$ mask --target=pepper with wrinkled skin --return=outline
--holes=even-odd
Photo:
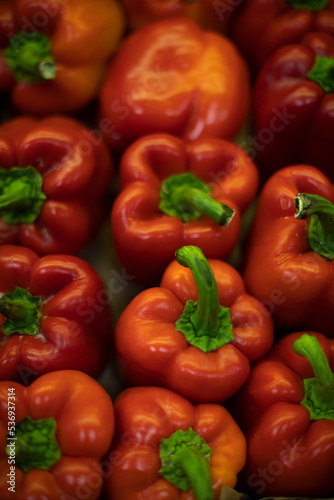
[[[271,313],[276,328],[283,331],[305,329],[319,331],[331,337],[334,335],[334,281],[333,276],[334,254],[333,250],[334,232],[334,193],[333,184],[320,170],[308,165],[296,165],[279,170],[267,181],[260,194],[250,241],[247,248],[243,275],[247,291],[266,305]]]
[[[250,363],[264,355],[271,347],[273,340],[273,327],[271,318],[266,309],[261,303],[246,293],[242,279],[238,272],[228,264],[218,260],[206,259],[198,247],[186,246],[176,251],[176,260],[168,266],[163,276],[160,287],[145,290],[135,297],[124,310],[116,326],[115,339],[117,352],[125,382],[135,385],[157,385],[171,389],[193,402],[200,403],[218,403],[227,400],[241,387],[249,375]]]
[[[188,145],[178,138],[165,134],[153,134],[138,140],[127,149],[121,159],[119,184],[120,192],[115,201],[111,213],[111,222],[114,244],[119,261],[129,275],[133,276],[140,282],[147,284],[158,284],[167,265],[174,259],[176,250],[184,245],[198,245],[208,258],[224,259],[229,256],[237,242],[240,232],[240,216],[253,201],[258,187],[258,172],[255,165],[244,151],[233,143],[217,139],[198,140]],[[193,189],[191,200],[188,181],[199,190]],[[197,192],[198,206],[194,212],[195,196]],[[171,186],[171,180],[176,183]]]
[[[250,86],[248,68],[235,45],[226,37],[215,32],[205,31],[189,19],[178,18],[151,23],[127,37],[111,63],[100,93],[100,127],[112,149],[121,150],[139,137],[158,132],[170,133],[191,142],[199,138],[219,137],[226,139],[233,139],[243,126],[249,113]]]
[[[77,369],[96,377],[101,373],[107,362],[112,333],[112,320],[109,305],[100,302],[104,287],[99,275],[89,263],[77,257],[68,255],[49,255],[41,258],[31,249],[13,245],[0,245],[0,380],[14,380],[26,382],[44,373],[62,369]]]
[[[101,225],[103,213],[103,197],[108,189],[112,178],[113,164],[110,154],[104,142],[80,122],[66,116],[53,116],[39,120],[24,116],[20,116],[4,123],[0,129],[0,244],[20,244],[31,248],[41,255],[59,253],[77,254],[88,245],[96,234]]]
[[[237,16],[233,32],[233,38],[255,71],[258,71],[273,53],[284,45],[301,42],[304,36],[311,32],[325,33],[334,37],[334,0],[249,0]]]
[[[84,373],[73,370],[63,370],[43,375],[27,387],[14,382],[0,381],[0,495],[2,500],[27,500],[33,498],[43,498],[43,500],[59,500],[85,497],[88,500],[99,500],[102,488],[104,473],[100,462],[110,446],[114,432],[114,411],[111,399],[101,385]],[[13,476],[14,490],[8,490],[11,487],[9,474]]]
[[[264,179],[280,168],[299,163],[310,164],[320,169],[334,182],[332,163],[333,154],[334,124],[333,108],[334,104],[334,79],[332,75],[334,66],[334,38],[325,33],[312,33],[304,37],[303,43],[285,46],[273,54],[262,69],[255,83],[253,104],[254,114],[253,130],[257,140],[256,162]]]
[[[227,1],[223,1],[215,2],[211,0],[169,0],[165,1],[157,0],[143,0],[139,3],[138,0],[122,0],[129,24],[131,30],[137,30],[150,23],[166,19],[184,17],[191,19],[205,29],[214,30],[226,33],[229,29],[230,20],[235,12],[235,8]]]
[[[248,451],[246,465],[242,473],[242,480],[247,487],[261,496],[286,497],[311,497],[317,498],[330,496],[334,491],[333,467],[334,455],[334,342],[318,332],[304,331],[290,334],[282,337],[269,353],[256,363],[246,383],[235,397],[233,403],[229,408],[232,414],[246,435]]]
[[[106,499],[111,500],[138,500],[142,498],[154,499],[161,498],[189,500],[218,500],[224,485],[234,487],[239,472],[243,467],[246,453],[245,438],[227,410],[218,404],[203,404],[195,406],[179,395],[167,389],[152,387],[139,387],[125,390],[117,398],[114,404],[116,426],[115,437],[108,460],[112,466],[111,472],[106,479]]]
[[[112,54],[117,50],[125,28],[125,16],[122,8],[118,2],[113,0],[71,0],[3,0],[0,4],[0,91],[8,90],[14,107],[22,113],[44,116],[53,113],[65,113],[80,110],[96,97],[104,78],[107,64]]]

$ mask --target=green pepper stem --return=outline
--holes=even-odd
[[[307,74],[307,77],[311,80],[315,82],[321,87],[324,92],[334,92],[334,58],[325,57],[316,55],[315,62],[311,69]]]
[[[209,465],[207,459],[197,450],[190,447],[185,447],[175,454],[175,462],[184,472],[187,477],[196,500],[213,500],[212,482]]]
[[[306,193],[300,193],[295,198],[295,204],[296,210],[295,217],[298,219],[305,219],[311,217],[308,229],[308,240],[311,247],[314,251],[325,258],[332,259],[334,258],[334,205],[326,199],[320,196]]]
[[[178,488],[186,492],[192,489],[196,500],[213,500],[213,494],[212,483],[210,471],[210,461],[213,450],[204,439],[191,428],[186,430],[178,429],[169,437],[161,440],[159,452],[162,466],[159,472],[166,480],[170,482]]]
[[[194,210],[200,214],[208,217],[213,220],[219,225],[228,226],[234,214],[234,210],[223,204],[215,200],[208,194],[198,189],[194,188],[185,187],[181,186],[173,192],[172,199],[173,203],[177,206],[185,207],[185,209],[189,208]]]
[[[6,211],[14,208],[18,208],[23,209],[30,206],[29,198],[31,193],[31,189],[29,185],[23,183],[18,180],[13,182],[11,191],[7,193],[0,195],[0,212]]]
[[[329,2],[329,0],[284,0],[287,4],[294,8],[307,9],[313,11],[317,11],[321,10],[325,8]]]
[[[217,332],[218,325],[219,299],[217,286],[215,278],[211,268],[207,260],[200,249],[195,246],[184,246],[176,251],[176,259],[178,263],[185,267],[190,268],[196,284],[198,295],[197,306],[192,318],[192,322],[196,327],[197,336],[206,336],[215,337]]]
[[[25,473],[34,468],[49,470],[60,459],[61,453],[55,438],[56,424],[54,418],[35,420],[28,416],[18,424],[15,431],[15,458],[17,466]],[[9,454],[10,450],[7,446],[7,453]],[[9,437],[9,441],[13,438]]]
[[[204,352],[209,352],[217,349],[234,340],[233,333],[233,325],[231,320],[229,308],[223,306],[219,304],[219,296],[216,281],[210,265],[199,248],[194,246],[184,246],[176,251],[176,259],[178,263],[190,269],[194,277],[198,294],[198,301],[187,300],[184,310],[175,324],[175,329],[184,335],[188,343],[200,349]]]
[[[10,43],[4,52],[7,62],[13,73],[17,81],[22,81],[30,83],[34,83],[46,80],[54,79],[56,74],[56,66],[54,58],[51,53],[51,47],[50,40],[48,36],[36,31],[31,33],[25,33],[21,32],[10,39]]]
[[[9,169],[0,168],[0,212],[7,224],[33,223],[39,215],[42,207],[47,198],[42,189],[43,179],[40,173],[31,165],[26,167],[13,167]]]
[[[202,214],[212,219],[219,225],[228,226],[234,214],[234,211],[227,206],[210,197],[211,188],[190,172],[181,173],[169,177],[163,182],[160,194],[160,200],[159,209],[168,215],[178,217],[185,222],[199,218]]]
[[[334,375],[331,370],[328,360],[315,335],[303,334],[293,343],[293,350],[298,354],[305,357],[311,365],[316,379],[308,379],[304,380],[305,386],[305,402],[311,406],[311,410],[321,415],[316,418],[331,418],[327,414],[332,414],[334,420]]]
[[[2,326],[2,330],[3,334],[8,335],[15,333],[33,335],[37,334],[39,331],[39,325],[42,314],[40,310],[42,299],[38,296],[32,296],[29,291],[19,287],[16,287],[15,289],[4,294],[0,300],[0,312],[6,319]]]

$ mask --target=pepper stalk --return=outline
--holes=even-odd
[[[309,411],[311,420],[328,419],[334,421],[334,373],[332,373],[327,357],[322,349],[316,336],[308,334],[302,334],[293,344],[293,350],[298,354],[305,357],[311,365],[315,376],[315,378],[304,379],[305,396],[301,404],[305,406]]]
[[[176,259],[179,264],[190,269],[194,277],[198,293],[198,301],[188,301],[181,316],[177,320],[175,326],[176,330],[184,334],[189,343],[205,352],[213,351],[221,347],[227,343],[233,341],[233,326],[231,321],[229,308],[220,305],[216,281],[211,268],[203,253],[199,247],[193,246],[184,246],[176,251]]]

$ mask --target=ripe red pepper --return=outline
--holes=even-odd
[[[218,500],[224,485],[232,487],[236,484],[237,475],[244,465],[246,452],[245,438],[227,410],[218,404],[203,404],[195,406],[179,395],[167,389],[152,387],[139,387],[125,390],[119,395],[114,404],[116,426],[115,431],[115,439],[108,459],[112,465],[112,470],[106,479],[106,492],[108,500],[139,500],[140,498],[155,499],[159,498],[197,500]]]
[[[237,16],[234,28],[233,38],[255,70],[259,70],[274,51],[285,45],[302,41],[304,36],[313,31],[328,34],[334,37],[334,0],[249,0],[243,7],[241,11]]]
[[[31,499],[56,500],[85,498],[91,500],[99,500],[103,482],[103,472],[100,461],[110,446],[114,431],[114,411],[110,397],[100,384],[85,374],[74,370],[63,370],[41,376],[27,388],[17,383],[6,381],[0,382],[0,495],[2,500],[26,500]]]
[[[334,342],[317,332],[298,332],[284,336],[267,356],[263,357],[253,368],[246,383],[235,397],[231,411],[246,434],[248,451],[246,466],[242,474],[243,481],[247,487],[261,496],[322,497],[329,496],[334,493],[333,463],[334,459],[334,371]]]
[[[191,19],[205,29],[212,30],[216,30],[220,32],[228,32],[230,20],[235,10],[228,0],[221,0],[217,1],[207,0],[166,0],[162,2],[159,0],[143,0],[139,3],[138,0],[122,0],[129,24],[131,30],[137,30],[150,23],[166,19],[185,17]]]
[[[39,375],[51,371],[62,369],[75,369],[83,371],[95,377],[101,373],[107,361],[107,352],[111,336],[111,315],[108,305],[98,300],[103,291],[103,285],[95,269],[87,262],[77,257],[66,255],[50,255],[39,258],[37,254],[28,248],[11,245],[0,245],[0,380],[16,380],[26,382]]]
[[[264,179],[280,168],[299,163],[306,163],[321,169],[334,182],[332,165],[334,118],[333,110],[334,102],[334,79],[332,75],[334,67],[334,38],[327,34],[314,33],[307,36],[302,44],[288,45],[274,53],[263,68],[256,81],[254,91],[254,132],[258,142],[256,160]]]
[[[114,203],[111,214],[111,223],[115,247],[119,260],[129,274],[134,275],[138,281],[149,284],[158,283],[168,263],[174,260],[176,250],[184,245],[198,245],[208,258],[227,258],[234,247],[240,234],[240,215],[251,203],[257,191],[258,183],[258,170],[245,152],[235,144],[217,139],[198,140],[188,145],[178,138],[164,134],[154,134],[138,140],[128,148],[121,159],[120,170],[120,193]]]
[[[222,402],[232,396],[242,385],[249,375],[250,363],[264,355],[271,347],[273,339],[273,327],[270,315],[261,303],[246,293],[241,277],[233,267],[219,260],[206,260],[199,247],[186,246],[176,251],[176,260],[169,265],[161,281],[161,287],[148,289],[136,296],[124,310],[116,326],[116,348],[127,382],[136,385],[159,385],[173,390],[191,401],[199,403]]]
[[[151,133],[164,132],[179,136],[188,141],[209,137],[234,138],[244,124],[249,112],[250,85],[247,65],[232,42],[227,38],[217,33],[205,31],[189,19],[178,18],[151,23],[127,37],[111,63],[100,94],[100,128],[113,149],[122,149],[137,138]]]
[[[103,210],[102,198],[109,187],[112,175],[112,161],[107,148],[103,141],[79,122],[71,118],[63,116],[52,116],[39,121],[28,117],[18,117],[4,123],[0,128],[0,244],[9,243],[18,243],[31,248],[41,255],[59,253],[77,254],[89,243],[98,230],[102,221]]]
[[[119,3],[114,0],[95,0],[93,4],[90,0],[3,0],[0,5],[0,90],[10,90],[12,103],[20,111],[27,114],[42,115],[53,113],[65,113],[81,109],[96,96],[104,78],[108,60],[117,49],[125,27],[125,16]]]
[[[334,335],[334,275],[333,270],[334,260],[334,186],[322,172],[309,165],[298,165],[279,170],[266,183],[260,195],[251,238],[248,246],[244,274],[246,289],[249,293],[260,300],[268,307],[277,328],[291,331],[300,329],[317,330],[331,337]]]

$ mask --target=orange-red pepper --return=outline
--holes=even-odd
[[[219,404],[203,404],[195,406],[181,396],[167,389],[152,387],[139,387],[125,390],[119,395],[114,404],[115,416],[115,438],[108,459],[110,473],[106,479],[106,499],[111,500],[167,499],[172,500],[218,500],[223,486],[234,487],[239,473],[245,462],[246,449],[244,436],[227,410]]]
[[[176,251],[177,261],[172,262],[167,268],[163,276],[160,287],[150,288],[137,295],[124,310],[116,326],[116,347],[126,381],[136,385],[159,385],[173,390],[195,403],[223,402],[233,395],[247,379],[250,369],[250,363],[264,355],[272,345],[273,337],[273,327],[271,318],[263,304],[246,293],[241,277],[233,267],[219,260],[206,260],[199,247],[185,246]]]
[[[247,66],[235,45],[226,37],[215,32],[205,31],[190,20],[179,18],[151,23],[127,37],[111,63],[101,91],[99,128],[104,133],[112,148],[122,149],[136,138],[155,132],[168,132],[190,141],[200,138],[217,137],[233,139],[245,122],[249,109],[250,84]]]
[[[91,101],[97,94],[105,75],[106,65],[110,57],[117,49],[125,27],[124,11],[116,0],[38,0],[5,0],[0,3],[0,90],[9,90],[13,104],[21,112],[38,115],[72,111],[80,109]]]
[[[98,382],[81,372],[73,370],[62,370],[43,375],[27,387],[14,382],[0,382],[0,494],[1,500],[26,500],[30,499],[57,500],[68,500],[84,498],[91,500],[98,500],[103,486],[103,470],[100,462],[110,446],[114,431],[114,410],[110,397]]]
[[[165,134],[153,134],[137,140],[126,150],[121,160],[120,171],[120,192],[113,205],[111,216],[113,239],[118,257],[125,270],[139,281],[148,284],[158,284],[167,265],[174,259],[176,250],[184,245],[197,245],[208,258],[226,259],[236,245],[240,232],[240,221],[241,215],[254,199],[258,185],[258,172],[255,165],[244,151],[234,143],[219,139],[208,139],[198,140],[188,144],[176,137]]]

